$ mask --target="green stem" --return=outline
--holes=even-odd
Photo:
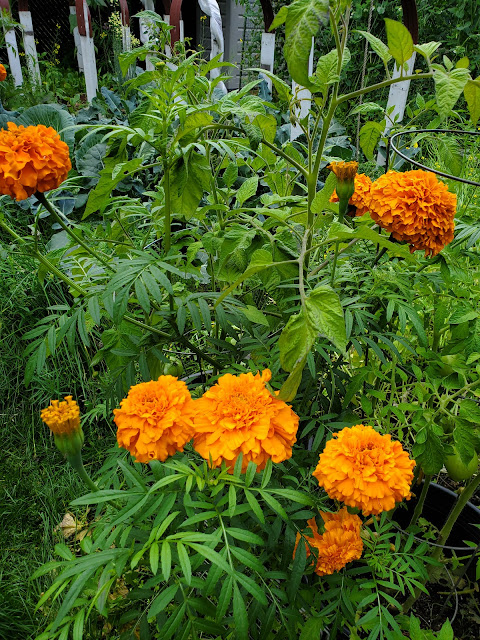
[[[170,251],[171,243],[171,204],[170,181],[170,169],[166,160],[165,159],[164,166],[164,184],[165,204],[164,215],[165,213],[164,236],[163,240],[165,255]]]
[[[358,90],[341,96],[337,99],[337,103],[340,104],[370,92],[384,88],[399,82],[409,81],[419,79],[432,78],[434,73],[421,73],[413,75],[389,79],[379,83]]]
[[[334,284],[336,270],[337,260],[339,252],[339,246],[340,242],[338,239],[335,243],[335,247],[333,263],[332,267],[331,282],[331,286],[335,285]]]
[[[409,526],[415,526],[422,512],[425,500],[432,477],[431,475],[426,475],[424,481],[421,493],[410,522]]]
[[[99,491],[99,489],[95,483],[91,479],[84,468],[82,458],[81,451],[78,451],[76,454],[67,456],[67,459],[70,464],[84,482],[89,489],[94,492]]]
[[[448,538],[454,525],[466,504],[470,499],[477,488],[480,484],[480,472],[474,477],[473,477],[464,489],[456,502],[439,534],[436,544],[439,545],[444,545]],[[443,550],[438,546],[433,553],[431,558],[438,560]]]
[[[436,546],[431,556],[432,559],[438,562],[443,550],[443,546],[447,540],[451,532],[453,527],[464,508],[471,497],[480,484],[480,473],[478,473],[463,490],[451,511],[435,542]],[[421,593],[420,589],[416,588],[414,595],[411,595],[404,604],[402,612],[407,613],[417,600]],[[435,565],[429,565],[427,571],[427,578],[422,581],[424,585],[431,577]]]
[[[111,270],[112,268],[108,262],[99,254],[95,250],[88,246],[74,230],[65,223],[57,209],[52,203],[48,201],[46,197],[43,193],[38,192],[34,195],[37,199],[44,207],[55,219],[58,223],[72,239],[87,251],[87,253],[94,257],[102,264],[106,267]]]

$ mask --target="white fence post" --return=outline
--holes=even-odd
[[[294,81],[292,81],[292,91],[293,95],[299,103],[299,107],[294,110],[295,119],[300,120],[308,116],[311,106],[311,92]],[[301,127],[297,124],[291,126],[291,133],[290,138],[292,141],[299,137],[303,133]],[[312,37],[312,45],[309,58],[308,67],[308,74],[309,76],[313,74],[313,62],[314,42]]]
[[[80,37],[78,29],[78,24],[74,28],[73,33],[77,59],[78,68],[80,72],[83,72],[84,70]],[[69,10],[71,15],[77,14],[76,13],[75,0],[70,0]]]
[[[19,0],[18,6],[19,8],[19,20],[23,27],[23,40],[25,53],[31,81],[33,86],[37,86],[41,84],[40,70],[39,68],[37,51],[36,47],[31,14],[28,7],[28,0]]]
[[[262,35],[261,43],[260,64],[261,68],[273,73],[274,65],[275,43],[275,33],[270,33],[264,32]],[[267,84],[270,92],[272,91],[272,80],[266,76],[263,77]]]
[[[388,111],[392,106],[393,109],[389,116],[387,116],[386,124],[383,134],[386,137],[393,126],[396,117],[396,122],[402,122],[406,106],[410,84],[409,80],[390,85],[389,96],[386,109]],[[376,163],[380,166],[385,166],[386,158],[386,150],[382,145],[378,150]],[[407,75],[412,75],[416,56],[415,51],[407,62],[408,70],[404,73]],[[401,74],[401,70],[396,64],[395,66],[392,77],[397,79]]]
[[[14,28],[7,29],[9,30],[4,30],[5,40],[9,62],[10,70],[11,74],[14,79],[15,86],[19,86],[23,84],[23,76],[20,61],[16,36]],[[11,17],[11,12],[9,2],[9,0],[0,0],[0,11],[7,12]]]
[[[91,25],[91,17],[86,0],[76,0],[76,10],[78,30],[80,39],[86,86],[87,99],[90,103],[96,96],[98,88],[98,82],[95,53],[93,37],[93,31]]]

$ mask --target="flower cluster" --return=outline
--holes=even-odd
[[[183,451],[183,447],[193,437],[193,426],[194,404],[189,391],[185,383],[170,375],[165,375],[154,381],[137,384],[131,388],[126,398],[122,400],[120,409],[114,409],[115,422],[117,426],[117,436],[118,444],[129,451],[135,458],[137,462],[149,462],[153,460],[163,460],[179,451]]]
[[[127,397],[121,403],[121,408],[114,410],[118,443],[132,454],[138,462],[148,462],[152,460],[164,460],[177,451],[182,451],[185,444],[193,438],[195,449],[216,468],[224,461],[232,469],[239,455],[243,454],[242,468],[245,472],[249,461],[253,461],[261,470],[269,458],[274,462],[280,462],[291,457],[292,446],[296,440],[299,418],[290,407],[270,393],[265,385],[272,375],[268,369],[261,374],[248,373],[237,376],[226,374],[198,400],[192,400],[186,384],[172,376],[160,376],[159,380],[139,384],[131,388]]]
[[[19,200],[24,200],[36,192],[45,192],[58,187],[66,178],[71,168],[68,145],[61,140],[58,134],[53,128],[40,125],[24,127],[8,122],[8,131],[0,130],[0,193]]]
[[[7,72],[5,66],[2,64],[0,64],[0,82],[4,82],[7,77]]]
[[[370,192],[372,184],[370,177],[365,174],[356,174],[354,180],[354,193],[350,198],[348,203],[355,208],[355,216],[362,216],[369,211],[370,197]],[[335,189],[330,199],[330,202],[337,202],[340,200]]]
[[[313,551],[316,557],[315,571],[319,576],[328,575],[340,570],[348,563],[361,557],[363,549],[363,543],[360,535],[361,519],[356,515],[350,514],[345,506],[336,513],[320,512],[324,525],[324,534],[319,534],[315,518],[306,521],[313,535],[303,534],[307,550],[307,558]],[[302,536],[297,534],[295,549],[296,550]]]
[[[396,240],[407,242],[410,246],[410,250],[425,250],[425,256],[437,255],[454,238],[454,220],[456,208],[456,195],[448,191],[447,185],[437,179],[434,173],[421,170],[413,170],[402,173],[390,171],[379,178],[371,185],[369,207],[372,219],[382,227],[389,231]]]
[[[391,435],[381,435],[370,426],[356,425],[334,434],[332,439],[328,441],[313,474],[330,498],[341,500],[348,506],[360,508],[365,515],[376,514],[392,509],[397,502],[410,498],[410,486],[413,479],[413,469],[416,461],[411,460],[398,441],[392,441]]]

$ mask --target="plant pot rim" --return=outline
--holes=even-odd
[[[429,546],[436,547],[453,551],[462,552],[467,555],[474,555],[477,551],[478,547],[472,546],[460,546],[440,545],[413,534],[408,533],[402,526],[397,523],[394,519],[390,518],[390,521],[398,530],[407,535],[413,535],[414,539],[419,542],[426,542]],[[459,495],[444,486],[431,482],[429,488],[443,492],[456,500],[458,499]],[[468,500],[465,506],[477,513],[478,519],[478,524],[480,524],[480,509]]]

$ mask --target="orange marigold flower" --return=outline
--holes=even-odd
[[[370,426],[358,425],[352,427],[348,427],[333,435],[332,439],[328,441],[323,452],[320,456],[318,465],[313,474],[330,498],[341,500],[348,506],[360,508],[365,515],[376,514],[393,509],[396,502],[410,498],[410,486],[413,479],[413,469],[415,461],[411,460],[398,441],[392,441],[390,435],[381,435]]]
[[[195,403],[197,408],[194,419],[195,434],[194,439],[194,448],[208,461],[211,456],[213,467],[219,466],[224,461],[232,467],[240,453],[243,453],[242,471],[246,471],[249,461],[253,461],[262,470],[269,458],[278,463],[291,457],[292,447],[296,440],[299,418],[285,402],[272,395],[265,385],[271,378],[271,371],[267,369],[260,374],[247,373],[238,375],[226,374]]]
[[[0,82],[4,81],[5,80],[7,76],[7,72],[5,66],[2,64],[0,64]]]
[[[348,514],[348,508],[344,507],[336,513],[320,512],[324,525],[324,534],[319,534],[315,518],[306,521],[313,535],[304,534],[307,551],[307,558],[312,553],[311,549],[315,550],[316,560],[315,572],[320,576],[329,575],[340,570],[348,563],[360,558],[363,550],[363,543],[360,536],[361,520],[357,515]],[[297,533],[295,552],[302,536]]]
[[[138,384],[131,387],[127,397],[121,401],[121,408],[114,410],[118,444],[130,452],[137,462],[163,461],[178,451],[183,451],[183,447],[193,436],[192,418],[194,411],[194,403],[185,383],[170,375],[162,375],[157,380]]]
[[[63,401],[55,400],[51,400],[51,405],[41,411],[41,419],[50,429],[54,435],[68,435],[80,429],[80,411],[76,402],[72,396],[67,396]]]
[[[358,169],[358,162],[353,161],[349,162],[339,161],[340,162],[334,161],[329,164],[327,168],[333,171],[338,181],[349,181],[354,179]]]
[[[370,192],[372,181],[366,174],[355,174],[354,185],[355,190],[348,203],[356,208],[355,215],[358,216],[362,216],[369,211],[370,197]],[[335,189],[330,199],[330,202],[338,202],[339,199]]]
[[[0,193],[22,201],[38,191],[42,193],[56,188],[66,179],[71,166],[68,145],[61,140],[57,132],[51,127],[40,125],[24,127],[8,122],[8,131],[0,129]]]
[[[408,242],[411,251],[424,250],[426,256],[436,255],[454,239],[454,220],[456,208],[456,195],[450,192],[447,185],[437,179],[434,173],[421,170],[413,170],[402,173],[390,171],[382,176],[373,183],[371,189],[370,213],[373,220],[392,234],[396,240]]]

